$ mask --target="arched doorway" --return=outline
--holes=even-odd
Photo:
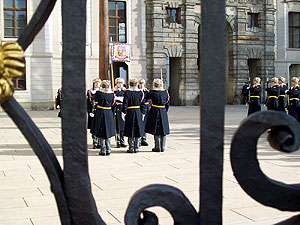
[[[239,96],[235,93],[238,93],[236,91],[237,81],[234,75],[233,58],[233,31],[231,26],[227,21],[227,32],[226,61],[226,103],[229,104],[238,104],[239,102]],[[199,25],[198,34],[198,58],[197,62],[198,66],[198,69],[201,70],[201,42],[200,44],[201,38],[201,24]]]

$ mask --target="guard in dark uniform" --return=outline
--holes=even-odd
[[[166,143],[166,135],[170,134],[168,117],[167,113],[169,108],[169,102],[170,98],[168,92],[163,89],[163,81],[160,79],[154,79],[153,84],[153,90],[150,91],[147,96],[147,100],[151,99],[152,103],[151,108],[148,114],[145,130],[145,132],[154,135],[154,139],[155,147],[151,150],[154,152],[164,152]]]
[[[58,117],[61,117],[62,99],[62,89],[60,89],[62,88],[58,89],[56,98],[55,99],[55,106],[57,110],[58,108]]]
[[[288,88],[285,82],[286,81],[284,77],[280,77],[279,80],[280,93],[278,99],[279,107],[278,105],[278,110],[284,112],[286,112],[286,93],[288,89]]]
[[[250,96],[249,104],[248,115],[249,117],[249,115],[258,111],[261,111],[261,93],[262,89],[260,85],[260,83],[261,79],[259,77],[255,77],[253,80],[253,85],[249,88]]]
[[[115,92],[116,99],[115,110],[114,108],[116,125],[117,143],[117,148],[123,147],[127,147],[126,146],[124,139],[124,127],[125,123],[123,118],[122,117],[122,112],[123,104],[124,94],[126,90],[123,85],[124,85],[124,79],[122,78],[116,78],[115,81],[116,84],[114,94]]]
[[[143,122],[145,128],[146,125],[147,117],[150,110],[150,104],[149,100],[146,100],[145,101],[145,113],[143,117]],[[146,99],[147,95],[149,92],[149,91],[145,86],[145,80],[141,78],[138,82],[139,82],[139,89],[143,91],[145,98]],[[148,146],[146,133],[145,132],[144,136],[141,137],[141,146]]]
[[[288,114],[292,116],[299,122],[300,122],[300,88],[298,84],[299,80],[297,77],[293,77],[291,80],[291,87],[287,93],[287,94],[289,97]]]
[[[145,111],[144,97],[144,93],[137,87],[139,81],[135,78],[131,78],[129,82],[130,88],[126,90],[124,97],[123,108],[123,112],[126,114],[125,119],[125,125],[124,136],[128,137],[129,148],[128,153],[136,153],[139,151],[140,139],[144,134],[144,127],[142,119],[142,115]]]
[[[242,92],[243,98],[242,103],[244,106],[247,102],[248,104],[249,98],[249,86],[248,82],[245,82],[244,86],[243,84]]]
[[[101,82],[101,86],[100,91],[95,92],[94,98],[95,102],[97,102],[95,110],[95,114],[94,118],[92,122],[91,133],[99,138],[100,146],[100,150],[99,155],[105,156],[106,155],[110,155],[111,151],[111,146],[110,141],[111,137],[115,135],[114,122],[112,108],[115,102],[115,98],[113,93],[110,88],[110,82],[106,80]]]
[[[95,94],[97,90],[98,92],[100,88],[101,80],[98,78],[97,78],[93,80],[93,85],[92,90],[88,90],[87,93],[87,104],[88,122],[87,129],[91,129],[91,127],[94,116],[95,105],[96,105],[93,97]],[[100,148],[100,144],[98,139],[96,136],[92,134],[93,145],[93,149]]]
[[[273,110],[278,111],[278,105],[279,107],[278,99],[280,92],[280,88],[278,84],[278,78],[275,77],[271,79],[271,87],[268,87],[264,90],[267,91],[267,100],[266,105],[268,109],[269,110]]]

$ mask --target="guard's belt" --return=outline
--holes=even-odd
[[[274,98],[278,99],[278,97],[276,96],[268,96],[268,98]]]
[[[149,105],[149,102],[146,102],[145,105]]]
[[[136,109],[140,108],[140,106],[129,106],[128,109]]]
[[[285,95],[279,95],[279,97],[285,97]]]
[[[299,98],[291,98],[290,101],[294,100],[298,100],[299,102]]]
[[[163,106],[161,106],[152,104],[153,107],[160,108],[165,108],[164,104]]]
[[[107,107],[99,106],[100,105],[96,106],[101,109],[111,109],[111,107]]]
[[[115,103],[118,105],[122,105],[124,103],[118,102]]]
[[[250,98],[260,98],[260,96],[250,96]]]

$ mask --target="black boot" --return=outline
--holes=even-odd
[[[161,137],[162,136],[156,135],[154,137],[155,147],[151,150],[154,152],[160,152],[161,148],[160,150],[161,146],[161,139],[160,141]]]
[[[139,152],[140,140],[140,138],[136,138],[138,137],[134,138],[134,153],[135,153]]]
[[[123,147],[127,147],[126,143],[125,145],[124,135],[124,131],[120,131],[120,146]]]
[[[106,150],[105,139],[104,138],[100,138],[99,141],[100,150],[99,155],[104,156],[106,155]]]
[[[93,149],[101,148],[98,146],[100,146],[99,143],[99,138],[98,138],[94,135],[92,135],[93,143]]]
[[[129,149],[128,148],[127,153],[134,153],[134,138],[132,137],[128,137]]]
[[[167,136],[163,135],[161,137],[161,152],[164,152],[165,150],[166,141],[166,137]]]
[[[106,149],[106,156],[109,156],[111,153],[111,149],[110,138],[106,138],[108,139],[105,139]]]
[[[148,146],[149,145],[146,140],[142,139],[141,144],[141,146]]]
[[[101,150],[99,153],[100,156],[106,156],[106,152]]]

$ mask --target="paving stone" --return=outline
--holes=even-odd
[[[24,198],[20,197],[18,198],[12,198],[0,199],[0,209],[5,209],[18,208],[27,207],[26,202],[25,204]]]
[[[124,216],[131,197],[134,193],[143,187],[154,183],[171,185],[180,189],[186,195],[197,211],[199,207],[199,111],[199,107],[171,107],[169,114],[171,126],[171,134],[167,138],[167,150],[163,153],[153,153],[151,149],[153,145],[153,137],[149,134],[148,139],[150,146],[141,148],[141,152],[137,154],[130,154],[126,153],[127,148],[117,149],[115,142],[112,138],[112,154],[108,157],[102,157],[98,155],[99,150],[91,149],[92,140],[88,132],[87,137],[89,148],[89,168],[93,192],[99,212],[104,221],[109,225],[124,224]],[[55,225],[60,223],[54,197],[50,189],[49,181],[41,164],[22,135],[5,113],[0,113],[0,225]],[[247,115],[247,108],[240,106],[227,106],[226,110],[225,119],[223,201],[223,224],[239,224],[270,225],[288,218],[297,213],[283,212],[263,206],[247,195],[241,188],[234,177],[230,163],[230,145],[233,134],[240,122]],[[266,134],[263,134],[258,143],[258,158],[263,172],[273,179],[288,183],[299,183],[300,177],[300,152],[289,154],[282,153],[272,149],[266,141]],[[55,151],[58,160],[63,167],[60,121],[55,111],[45,111],[43,112],[29,112]],[[168,225],[174,222],[167,211],[159,207],[155,207],[150,209],[157,214],[161,225]],[[187,129],[190,133],[186,133]]]
[[[3,225],[32,225],[32,221],[31,223],[30,219],[26,219],[22,220],[14,220],[4,221],[0,221],[0,224]]]
[[[49,217],[34,217],[29,219],[31,220],[33,225],[59,225],[60,223],[60,221],[59,216],[53,216]]]

